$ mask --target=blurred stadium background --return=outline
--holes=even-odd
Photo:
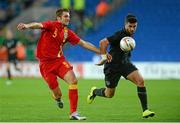
[[[22,70],[22,72],[18,72],[14,70],[13,66],[11,66],[13,75],[17,77],[23,77],[26,82],[30,77],[32,81],[43,81],[42,79],[38,80],[36,79],[40,77],[37,60],[35,56],[35,52],[36,44],[40,35],[40,30],[27,30],[23,32],[17,31],[16,27],[19,22],[23,22],[26,23],[34,21],[43,21],[55,18],[55,11],[60,7],[65,7],[71,9],[71,24],[68,26],[77,33],[81,38],[90,42],[99,47],[99,41],[103,38],[112,34],[123,26],[124,22],[124,18],[128,13],[132,13],[136,15],[138,19],[138,27],[134,38],[135,38],[137,45],[135,49],[132,53],[132,60],[139,68],[146,80],[150,80],[154,79],[160,82],[159,87],[167,84],[166,89],[172,85],[167,83],[172,83],[176,87],[180,87],[180,42],[179,38],[180,30],[180,0],[0,0],[0,78],[0,82],[1,86],[0,91],[1,92],[0,99],[5,101],[5,97],[9,96],[6,91],[4,83],[6,75],[6,67],[7,51],[3,47],[3,42],[6,37],[5,35],[7,30],[11,30],[13,32],[14,36],[19,42],[17,47],[18,51],[17,57],[20,61],[18,65]],[[103,84],[103,67],[98,67],[93,64],[99,60],[99,57],[93,53],[85,50],[77,46],[73,47],[67,44],[64,49],[64,53],[66,57],[73,65],[77,76],[83,81],[87,79],[98,79],[102,80],[101,87]],[[7,107],[6,103],[1,103],[0,108],[4,110],[0,110],[0,121],[27,121],[24,119],[18,119],[9,118],[1,114],[8,114],[3,106]],[[176,109],[175,116],[177,117],[162,120],[164,118],[155,121],[180,121],[178,113],[180,109],[179,103],[175,102],[176,105],[172,108]],[[171,94],[177,93],[175,100],[180,97],[179,89],[175,89],[176,91]],[[21,81],[21,79],[16,78],[12,81]],[[89,88],[90,86],[96,83],[88,83]],[[42,120],[34,120],[28,120],[30,121],[44,121]],[[132,119],[135,121],[141,121],[143,120]],[[125,121],[133,121],[127,118]],[[152,86],[156,89],[156,84]],[[103,121],[102,119],[96,120],[97,121]],[[119,121],[115,119],[111,121]],[[96,115],[100,115],[97,112]]]

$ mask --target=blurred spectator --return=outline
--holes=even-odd
[[[76,20],[76,30],[75,31],[79,34],[80,32],[80,35],[83,31],[84,16],[85,12],[85,8],[86,0],[73,0],[73,9],[75,12],[78,18],[77,19],[79,20]]]
[[[110,6],[105,0],[101,0],[99,4],[97,5],[96,10],[96,16],[99,17],[104,17],[108,12],[110,8]]]
[[[110,9],[110,4],[109,6],[108,2],[105,1],[107,0],[100,0],[99,4],[96,6],[96,13],[95,26],[98,25],[99,21],[103,18],[104,18],[104,16],[108,13]]]
[[[6,13],[1,7],[0,9],[0,23],[2,23],[6,21]]]
[[[6,38],[3,43],[4,47],[8,50],[7,51],[8,56],[6,69],[8,77],[8,81],[6,83],[7,85],[11,84],[12,75],[11,72],[10,68],[10,64],[13,63],[16,70],[20,71],[20,70],[17,66],[17,41],[13,36],[13,34],[11,30],[9,28],[6,32]]]
[[[0,62],[2,60],[3,61],[7,59],[6,49],[2,47],[3,43],[5,39],[4,34],[5,36],[4,29],[3,31],[2,27],[0,27]]]
[[[38,36],[34,33],[34,30],[30,32],[26,35],[27,41],[26,40],[27,48],[26,52],[27,56],[26,60],[30,60],[31,61],[36,60],[35,54],[36,44],[38,39],[34,38]]]
[[[0,0],[0,25],[4,25],[6,24],[19,14],[20,12],[24,10],[30,6],[31,6],[34,1],[35,0]]]
[[[0,26],[0,47],[2,45],[5,38],[4,36],[4,32],[3,27]]]
[[[17,48],[17,59],[20,60],[24,60],[26,57],[26,50],[24,45],[20,42],[18,42],[17,45],[16,50]]]
[[[60,3],[61,8],[71,9],[71,0],[61,0],[59,1]]]
[[[94,31],[93,23],[91,19],[91,18],[86,16],[84,19],[84,25],[83,23],[84,31],[87,33]]]

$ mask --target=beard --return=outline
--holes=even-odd
[[[63,25],[68,26],[69,24],[69,22],[64,22]]]

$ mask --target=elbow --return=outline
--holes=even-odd
[[[105,40],[103,39],[99,41],[101,42],[100,43],[99,42],[100,46],[104,44]]]
[[[108,45],[109,44],[107,39],[103,39],[101,40],[99,45],[101,46],[99,47],[107,47]]]

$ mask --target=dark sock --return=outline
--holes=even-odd
[[[93,92],[94,95],[97,96],[106,97],[105,94],[105,88],[101,88],[99,89],[95,89]]]
[[[146,111],[144,110],[148,109],[147,104],[147,99],[146,88],[144,87],[137,87],[137,90],[138,96],[140,100],[143,111]]]
[[[8,80],[11,80],[11,74],[9,68],[7,71],[8,76]]]

